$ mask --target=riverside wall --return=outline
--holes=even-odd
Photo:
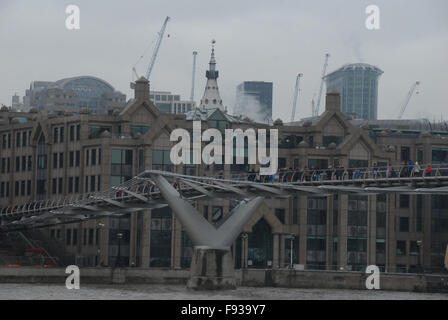
[[[236,282],[238,286],[267,287],[310,288],[331,289],[367,290],[365,283],[369,274],[358,272],[297,270],[281,269],[241,269],[235,271]],[[173,269],[117,268],[80,268],[80,284],[175,284],[186,285],[190,275],[189,270],[184,269],[178,270]],[[448,292],[448,275],[384,273],[380,275],[380,290],[419,292]],[[65,274],[65,268],[14,267],[0,267],[0,283],[59,283],[63,286],[69,274]]]

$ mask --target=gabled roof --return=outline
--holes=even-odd
[[[186,120],[189,121],[206,121],[210,118],[217,112],[218,112],[228,121],[232,123],[245,123],[245,122],[237,118],[222,111],[221,109],[217,108],[194,108],[196,109],[190,111],[186,113]]]
[[[119,116],[122,117],[129,116],[133,113],[139,108],[141,107],[145,107],[148,111],[156,117],[158,117],[161,113],[157,107],[149,100],[144,100],[144,101],[132,99],[130,100],[129,100],[125,107],[120,111]]]

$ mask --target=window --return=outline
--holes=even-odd
[[[31,180],[27,180],[27,196],[30,196],[31,194]]]
[[[63,157],[64,159],[63,154],[63,153],[62,151],[59,155],[59,168],[63,168]]]
[[[91,152],[91,164],[92,166],[96,165],[96,149],[92,149]]]
[[[32,156],[28,156],[28,162],[27,167],[28,165],[28,171],[31,171],[32,169]]]
[[[66,232],[66,245],[71,245],[71,238],[72,234],[71,233],[71,229],[67,229]]]
[[[409,254],[412,255],[419,255],[420,250],[418,245],[417,241],[410,241],[410,250]]]
[[[47,163],[47,156],[45,155],[38,155],[38,169],[46,169]]]
[[[18,132],[16,134],[16,147],[20,147],[21,145],[21,134],[22,133]]]
[[[58,141],[58,128],[54,128],[53,137],[53,143],[57,143]]]
[[[68,193],[73,193],[73,177],[69,177],[68,188]]]
[[[407,217],[400,217],[399,220],[399,231],[402,232],[409,232],[409,218]]]
[[[27,166],[26,156],[22,156],[22,169],[20,170],[25,171],[26,171],[26,164]]]
[[[5,149],[6,149],[7,143],[7,135],[5,134],[3,135],[2,136],[2,148]]]
[[[76,160],[75,164],[76,162],[76,167],[79,167],[80,165],[80,152],[78,149],[76,152]]]
[[[433,148],[432,151],[432,163],[435,164],[439,164],[448,163],[448,149],[440,148]]]
[[[212,221],[216,222],[220,220],[223,216],[223,207],[221,206],[213,206],[212,209]]]
[[[20,157],[18,156],[16,157],[15,166],[15,170],[16,172],[20,171]]]
[[[64,141],[64,127],[61,127],[60,130],[60,139],[59,141],[63,143]]]
[[[203,209],[203,215],[206,220],[208,220],[208,206],[204,206]]]
[[[110,126],[105,126],[93,125],[95,126],[90,126],[90,130],[89,139],[94,139],[100,137],[101,134],[105,131],[112,132],[112,127]]]
[[[93,192],[95,191],[95,177],[96,176],[92,175],[90,181],[90,191]]]
[[[75,177],[75,188],[74,186],[75,193],[78,193],[79,191],[79,177]]]
[[[79,141],[80,139],[80,125],[77,125],[76,128],[76,140]]]
[[[89,228],[88,243],[89,245],[93,245],[94,234],[94,230],[93,228]]]
[[[21,182],[21,196],[25,196],[26,192],[26,181],[24,180],[22,181]]]
[[[6,158],[2,158],[1,161],[2,161],[1,172],[1,173],[5,173],[6,171]]]
[[[15,195],[16,197],[19,196],[19,181],[15,181]]]
[[[22,146],[24,146],[24,148],[27,144],[27,133],[26,131],[22,133]]]
[[[397,243],[397,255],[406,255],[406,241],[400,240],[398,240]]]
[[[133,125],[132,127],[131,125],[131,135],[134,136],[138,133],[141,133],[139,134],[144,135],[149,130],[149,126],[145,126],[141,125],[142,126],[137,126]]]
[[[73,244],[74,246],[77,245],[78,237],[78,229],[73,229]]]
[[[59,178],[58,189],[59,194],[62,194],[63,192],[63,178]]]
[[[98,162],[99,166],[101,164],[101,160],[102,152],[100,147],[98,150]]]
[[[132,150],[118,149],[113,149],[111,152],[111,185],[114,186],[118,185],[131,178],[133,173],[132,172],[133,154]]]
[[[409,203],[410,197],[411,196],[407,195],[400,194],[399,201],[399,207],[402,208],[409,208]]]
[[[58,155],[57,153],[53,153],[53,169],[57,168]]]
[[[410,159],[410,148],[408,147],[401,147],[401,160],[404,161],[409,161]]]
[[[343,138],[339,136],[324,136],[323,139],[323,144],[326,148],[327,147],[332,143],[335,143],[336,145],[336,146],[340,144],[342,142]]]
[[[74,141],[75,137],[75,127],[76,126],[72,125],[70,127],[70,141]]]
[[[172,171],[173,166],[171,162],[170,155],[170,150],[153,150],[152,153],[152,168],[156,170],[168,171]]]
[[[70,151],[69,154],[69,167],[73,167],[74,165],[74,151]]]
[[[86,166],[90,165],[89,164],[89,150],[86,150],[85,167]]]
[[[56,178],[53,178],[52,181],[52,194],[56,194],[57,190],[57,182]]]

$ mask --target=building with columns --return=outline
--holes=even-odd
[[[149,82],[141,77],[135,84],[135,97],[121,110],[101,115],[86,112],[50,114],[33,110],[27,113],[2,109],[0,113],[0,207],[17,206],[35,200],[65,197],[75,201],[82,193],[94,193],[120,184],[146,170],[153,169],[202,176],[225,176],[259,169],[259,165],[249,165],[246,156],[244,164],[206,165],[173,165],[170,160],[170,134],[176,127],[191,130],[193,121],[201,121],[201,129],[277,129],[279,134],[279,168],[327,168],[331,165],[352,168],[397,165],[409,160],[423,164],[448,165],[448,130],[434,126],[426,127],[423,122],[367,120],[349,120],[341,110],[341,97],[336,91],[327,94],[325,112],[313,119],[286,124],[276,121],[273,126],[236,119],[226,113],[220,101],[215,108],[202,107],[185,114],[161,113],[149,97]],[[312,196],[299,192],[287,199],[266,198],[232,246],[235,268],[287,268],[292,262],[306,269],[359,270],[373,264],[389,272],[415,272],[422,264],[427,271],[441,271],[448,239],[448,199],[438,195],[374,194],[365,195],[341,194]],[[189,268],[192,255],[192,245],[179,220],[166,207],[115,217],[108,217],[71,224],[59,224],[43,229],[23,232],[27,237],[41,241],[51,254],[59,257],[62,263],[83,266],[132,266],[146,268]],[[218,223],[239,203],[235,200],[197,200],[194,205],[212,225]],[[216,80],[213,52],[207,80]],[[204,100],[210,89],[206,86]]]

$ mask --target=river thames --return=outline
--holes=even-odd
[[[235,290],[213,291],[207,291],[197,292],[188,290],[181,285],[81,285],[80,289],[68,290],[64,284],[59,285],[55,284],[21,284],[1,283],[0,288],[0,300],[7,300],[132,300],[180,300],[184,299],[199,300],[298,300],[448,300],[448,294],[387,291],[377,290],[355,290],[321,289],[277,288],[267,287],[240,287]]]

